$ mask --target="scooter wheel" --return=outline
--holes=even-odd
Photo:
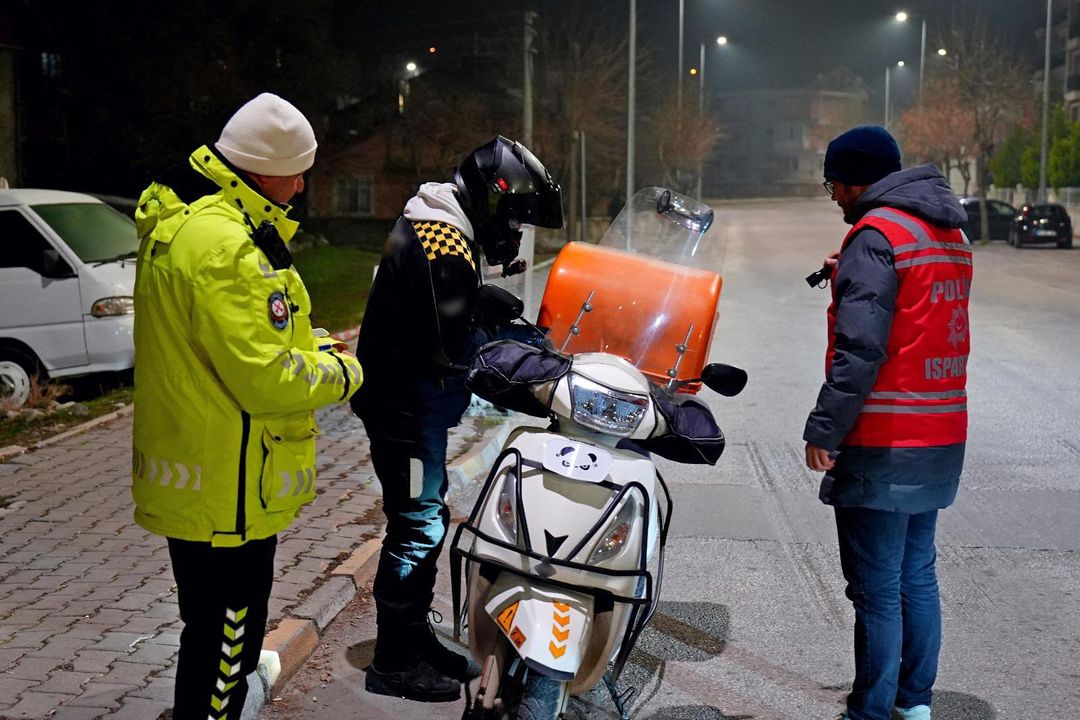
[[[516,720],[557,720],[565,705],[565,695],[568,689],[568,683],[556,680],[533,672],[528,672]]]

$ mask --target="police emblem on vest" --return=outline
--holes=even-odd
[[[289,309],[282,292],[278,291],[271,294],[268,299],[268,314],[270,322],[276,329],[281,330],[285,329],[288,325],[289,319]]]

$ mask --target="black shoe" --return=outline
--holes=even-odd
[[[422,659],[443,675],[453,678],[466,683],[480,676],[481,670],[478,665],[469,658],[446,647],[439,639],[430,623],[426,622],[416,627],[415,637],[417,644],[417,649]],[[433,614],[437,615],[440,622],[442,617],[432,610]]]
[[[374,663],[366,670],[365,689],[371,693],[399,697],[421,702],[450,702],[460,699],[460,683],[456,680],[440,673],[428,663],[423,660],[418,660],[401,670],[381,671],[376,668]]]

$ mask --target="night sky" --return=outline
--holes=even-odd
[[[893,19],[897,10],[927,14],[927,65],[935,61],[939,35],[955,21],[968,22],[977,11],[985,15],[993,31],[1035,70],[1041,66],[1042,47],[1034,32],[1045,23],[1045,0],[685,0],[686,16],[685,66],[697,65],[701,41],[707,41],[706,77],[711,90],[798,86],[841,65],[862,77],[876,98],[882,92],[885,66],[904,58],[908,67],[894,78],[894,90],[902,96],[917,83],[920,25],[919,16],[902,25]],[[476,32],[521,37],[520,12],[529,6],[543,13],[558,12],[564,0],[512,0],[439,3],[397,0],[392,16],[374,2],[367,22],[379,31],[364,33],[365,40],[401,42],[402,38],[416,37],[424,47]],[[638,45],[652,49],[654,62],[671,68],[673,80],[677,64],[678,0],[638,0]],[[626,35],[627,0],[589,0],[610,18],[612,35]],[[715,45],[716,35],[727,35],[730,44],[721,49]]]

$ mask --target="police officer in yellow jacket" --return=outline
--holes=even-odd
[[[168,539],[183,626],[175,688],[174,720],[239,717],[247,691],[246,675],[255,669],[261,648],[272,581],[276,537],[315,496],[315,408],[349,399],[362,382],[358,360],[342,349],[319,348],[310,323],[310,300],[285,244],[297,230],[286,203],[304,187],[303,174],[313,163],[317,145],[310,123],[292,104],[266,92],[241,107],[227,123],[214,147],[202,146],[190,156],[188,165],[168,171],[142,193],[136,215],[140,243],[135,292],[135,401],[132,486],[137,524]]]

